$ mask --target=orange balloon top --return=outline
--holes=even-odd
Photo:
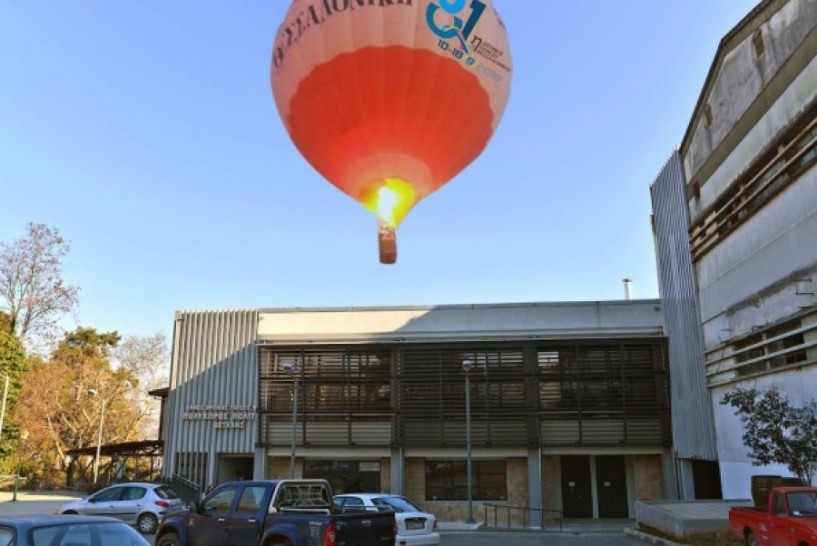
[[[334,185],[378,215],[387,224],[397,226],[414,205],[454,177],[481,153],[497,126],[508,99],[511,77],[511,61],[504,26],[488,0],[294,0],[277,34],[272,57],[271,81],[277,107],[294,144],[311,165]]]

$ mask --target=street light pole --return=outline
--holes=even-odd
[[[18,493],[19,483],[19,478],[21,470],[21,465],[23,452],[26,441],[28,437],[28,431],[22,429],[19,436],[20,440],[20,445],[18,449],[18,453],[17,470],[15,476],[13,496],[11,500],[12,501],[16,502]]]
[[[290,465],[290,479],[294,479],[295,475],[296,442],[297,436],[297,417],[298,395],[298,379],[295,375],[294,366],[290,363],[284,363],[283,368],[286,373],[292,376],[293,380],[293,399],[291,425],[291,442]]]
[[[98,430],[96,452],[96,456],[94,460],[93,475],[93,482],[95,485],[98,481],[99,461],[101,454],[101,449],[102,437],[105,415],[106,404],[104,399],[96,389],[89,389],[88,392],[98,398],[100,405],[100,421]]]
[[[465,359],[462,363],[462,368],[465,374],[465,390],[466,412],[466,423],[467,469],[467,487],[468,515],[466,521],[467,524],[472,524],[475,522],[473,516],[472,468],[472,456],[471,433],[470,398],[470,372],[473,367],[473,361]]]

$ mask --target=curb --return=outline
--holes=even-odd
[[[683,544],[659,537],[631,528],[624,528],[624,534],[652,544],[663,546],[684,546]]]

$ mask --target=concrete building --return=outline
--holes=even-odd
[[[167,477],[202,491],[209,484],[233,479],[294,476],[329,478],[336,490],[388,491],[406,494],[447,521],[465,520],[470,512],[478,519],[495,514],[537,526],[553,518],[632,518],[635,501],[674,497],[676,485],[670,414],[667,351],[662,312],[658,300],[464,305],[417,307],[246,310],[178,313],[175,324],[170,387],[164,413],[164,471]],[[472,502],[468,503],[467,471],[470,446]]]
[[[814,278],[817,273],[817,37],[817,0],[764,0],[722,39],[679,150],[673,155],[651,188],[662,300],[675,311],[675,327],[668,325],[669,346],[678,346],[686,356],[672,365],[687,368],[687,379],[698,382],[704,375],[709,393],[708,406],[697,400],[701,411],[688,417],[713,422],[724,498],[749,498],[751,474],[791,474],[783,467],[760,468],[752,466],[741,438],[743,428],[731,407],[720,404],[724,394],[740,386],[764,388],[778,386],[795,405],[817,397],[817,303]],[[711,459],[711,449],[707,445],[705,451],[688,453],[689,457]],[[707,426],[704,445],[710,441]]]

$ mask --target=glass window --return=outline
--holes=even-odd
[[[786,508],[785,510],[783,495],[775,495],[773,507],[775,515],[786,515]]]
[[[243,491],[240,499],[237,511],[239,512],[254,513],[261,511],[261,502],[265,493],[265,488],[262,486],[247,486]]]
[[[467,500],[468,485],[467,480],[467,461],[426,461],[426,500]],[[504,460],[498,461],[472,461],[472,499],[500,501],[507,499],[506,465]]]
[[[4,527],[0,527],[0,546],[9,546],[13,543],[14,537],[14,533],[12,529]]]
[[[99,492],[93,497],[95,501],[100,502],[106,502],[122,500],[121,499],[124,488],[122,487],[113,487]]]
[[[135,530],[122,523],[96,523],[94,524],[68,524],[47,526],[33,529],[30,534],[32,546],[66,546],[100,544],[106,546],[143,546],[148,544]]]
[[[324,479],[328,481],[336,494],[346,493],[377,492],[383,491],[380,485],[380,461],[343,461],[321,460],[305,460],[303,477],[311,479]]]
[[[388,508],[397,512],[422,512],[423,510],[404,497],[394,496],[385,496],[372,499],[372,502],[375,506]]]
[[[123,500],[138,500],[144,498],[146,494],[146,488],[142,487],[127,487],[122,497]]]
[[[794,516],[813,516],[817,515],[817,493],[804,491],[802,492],[794,492],[788,494],[788,502],[791,513]]]
[[[179,497],[177,493],[171,488],[166,486],[161,486],[154,489],[154,493],[161,499],[178,499]]]
[[[205,512],[228,512],[232,505],[233,501],[237,494],[237,487],[227,487],[221,489],[213,495],[205,500],[202,507]]]

